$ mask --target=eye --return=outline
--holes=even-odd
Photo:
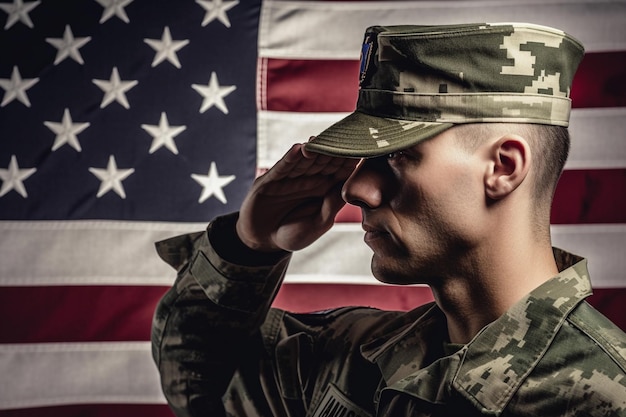
[[[390,153],[387,155],[387,159],[398,159],[404,157],[405,155],[404,151],[397,151]]]
[[[405,149],[397,151],[388,153],[385,158],[388,164],[394,166],[398,166],[408,164],[415,164],[420,162],[421,158],[421,154],[413,149]]]

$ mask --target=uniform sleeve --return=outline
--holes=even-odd
[[[174,284],[157,305],[152,325],[152,354],[161,376],[162,388],[170,406],[177,416],[224,416],[222,397],[238,365],[239,359],[247,356],[249,350],[259,345],[251,343],[266,315],[284,276],[290,257],[289,253],[260,254],[249,249],[239,242],[234,231],[237,214],[216,218],[204,232],[185,235],[157,243],[158,254],[179,272]]]

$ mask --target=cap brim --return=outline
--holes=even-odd
[[[437,135],[455,125],[448,123],[413,121],[385,118],[358,112],[354,112],[325,130],[305,145],[306,150],[332,156],[356,158],[366,158],[380,156],[408,148],[424,140]]]

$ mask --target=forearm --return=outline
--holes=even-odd
[[[152,336],[153,354],[161,375],[164,392],[173,409],[180,415],[200,415],[193,410],[201,410],[204,415],[211,410],[221,409],[221,398],[245,350],[255,345],[251,341],[265,317],[283,277],[289,258],[286,252],[269,255],[247,253],[244,248],[237,247],[237,238],[228,234],[235,218],[231,216],[212,223],[206,233],[176,238],[160,245],[160,254],[180,271],[175,284],[161,300],[155,313]],[[233,263],[237,257],[243,255],[242,262],[255,266],[244,266]],[[210,240],[218,241],[222,256],[218,255]],[[221,257],[228,255],[230,262]]]

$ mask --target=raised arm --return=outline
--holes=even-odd
[[[155,313],[152,331],[153,355],[161,376],[163,390],[172,409],[178,416],[223,415],[222,397],[236,370],[241,368],[246,360],[259,356],[263,345],[256,339],[285,273],[291,251],[301,249],[316,240],[331,227],[336,213],[343,205],[340,194],[342,184],[352,171],[357,161],[325,157],[306,153],[301,145],[294,145],[275,166],[255,182],[239,213],[221,217],[211,222],[206,232],[177,237],[158,244],[159,255],[179,271],[176,282],[160,301]]]

